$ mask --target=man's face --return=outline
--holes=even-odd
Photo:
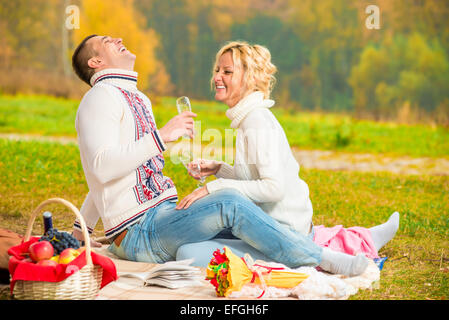
[[[113,38],[109,36],[96,36],[88,40],[87,44],[92,45],[93,50],[96,52],[96,56],[92,57],[88,62],[90,67],[95,69],[98,71],[108,68],[117,68],[122,69],[133,70],[136,56],[128,50],[126,48],[123,44],[121,38]]]

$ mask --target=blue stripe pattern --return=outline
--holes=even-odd
[[[108,238],[121,233],[123,231],[129,226],[140,220],[149,209],[154,207],[158,205],[160,202],[159,202],[154,205],[140,212],[129,220],[119,226],[109,230],[105,232],[105,236]],[[162,200],[165,201],[175,202],[179,201],[177,196],[173,196]]]
[[[95,82],[98,82],[102,81],[106,79],[121,79],[133,81],[137,83],[137,79],[124,76],[117,76],[109,75],[111,76],[106,76],[102,78],[101,78]]]

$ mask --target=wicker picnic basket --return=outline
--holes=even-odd
[[[86,225],[84,220],[77,208],[72,203],[60,198],[51,198],[41,203],[33,212],[29,220],[26,233],[24,238],[24,242],[29,241],[31,234],[33,224],[38,213],[46,206],[53,203],[59,203],[68,207],[76,216],[80,222],[83,236],[85,241],[86,265],[79,270],[60,282],[38,281],[26,281],[20,280],[16,281],[13,294],[15,299],[40,300],[66,300],[93,299],[98,294],[101,285],[103,269],[98,265],[94,265],[92,261],[90,240]]]

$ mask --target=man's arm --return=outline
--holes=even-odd
[[[125,176],[147,160],[159,154],[165,150],[166,146],[157,130],[147,135],[136,141],[133,140],[123,144],[120,141],[120,122],[124,112],[122,107],[112,94],[106,88],[98,87],[90,91],[83,101],[78,112],[77,123],[80,151],[87,163],[86,164],[90,172],[103,184],[114,179]]]
[[[91,234],[97,223],[99,218],[99,214],[97,209],[93,201],[91,193],[89,192],[86,197],[80,210],[80,213],[86,223],[88,230],[89,234]],[[73,228],[73,236],[77,239],[81,241],[85,240],[82,233],[80,223],[78,219],[76,219]],[[91,239],[91,246],[100,248],[101,244]]]

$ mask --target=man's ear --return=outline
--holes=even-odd
[[[93,57],[89,59],[87,63],[90,68],[95,69],[99,67],[103,66],[104,62],[100,57]]]

